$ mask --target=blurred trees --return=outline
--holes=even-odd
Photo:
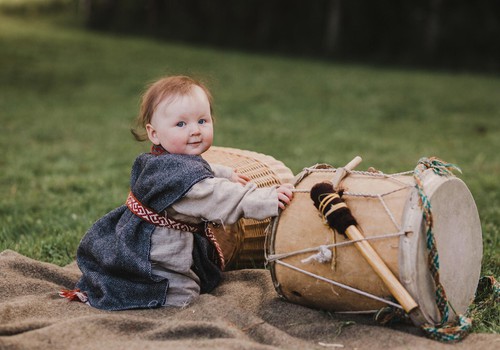
[[[377,0],[200,0],[78,0],[88,28],[151,35],[167,39],[243,49],[331,57],[339,59],[353,59],[397,63],[427,64],[451,67],[475,67],[498,69],[500,65],[500,0]]]

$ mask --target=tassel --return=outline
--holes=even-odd
[[[302,263],[309,263],[313,261],[313,260],[322,263],[330,262],[332,259],[332,251],[325,246],[323,245],[321,246],[320,246],[317,253],[307,258],[301,260]]]
[[[85,293],[80,291],[80,289],[76,289],[74,290],[62,290],[59,292],[59,296],[67,299],[70,301],[78,301],[83,303],[87,303],[88,302],[88,298],[86,294]]]

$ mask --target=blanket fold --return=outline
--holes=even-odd
[[[58,296],[59,289],[72,288],[81,275],[75,263],[62,267],[31,259],[12,251],[7,250],[0,253],[0,349],[165,349],[169,348],[190,349],[324,349],[329,348],[360,349],[468,349],[472,348],[495,349],[500,345],[500,336],[495,334],[471,334],[464,341],[451,346],[427,339],[414,326],[402,325],[393,328],[377,326],[368,316],[341,316],[292,304],[278,298],[268,271],[255,269],[226,272],[223,283],[210,293],[202,295],[186,308],[164,308],[145,310],[107,311],[99,310],[78,302],[71,302]]]

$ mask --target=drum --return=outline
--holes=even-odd
[[[218,226],[212,228],[226,260],[226,270],[244,268],[264,268],[264,252],[265,232],[271,219],[258,220],[243,218],[233,225]],[[213,146],[201,156],[210,164],[218,164],[228,166],[249,177],[259,187],[269,187],[293,181],[293,172],[281,162],[270,156],[250,151],[231,148]]]
[[[357,312],[375,312],[389,304],[397,306],[386,286],[350,241],[327,226],[310,198],[310,188],[318,182],[332,181],[338,169],[319,165],[305,170],[297,176],[294,198],[290,205],[271,223],[272,229],[266,245],[266,257],[278,295],[291,302],[330,311]],[[441,317],[436,305],[435,286],[429,270],[426,243],[426,231],[413,172],[387,175],[380,172],[366,172],[350,171],[340,184],[339,189],[343,191],[343,198],[358,223],[358,228],[389,268],[419,305],[422,315],[415,323],[439,324]],[[432,231],[435,237],[440,260],[439,275],[450,305],[450,321],[466,311],[474,297],[480,275],[482,254],[482,231],[476,205],[470,192],[462,180],[453,176],[441,176],[428,169],[421,176],[424,191],[431,204],[433,223]]]

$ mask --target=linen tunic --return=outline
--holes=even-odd
[[[228,181],[233,172],[231,168],[219,165],[211,165],[215,177],[203,180],[194,185],[184,197],[167,209],[167,216],[174,219],[194,224],[198,224],[203,221],[215,222],[223,225],[236,223],[241,217],[250,217],[256,219],[264,219],[278,214],[278,200],[275,188],[258,189],[255,184],[250,183],[245,186]],[[165,227],[156,227],[152,235],[152,241],[150,257],[152,265],[152,274],[167,278],[169,282],[166,305],[173,306],[186,306],[196,297],[200,294],[200,280],[192,268],[193,264],[193,234]]]

